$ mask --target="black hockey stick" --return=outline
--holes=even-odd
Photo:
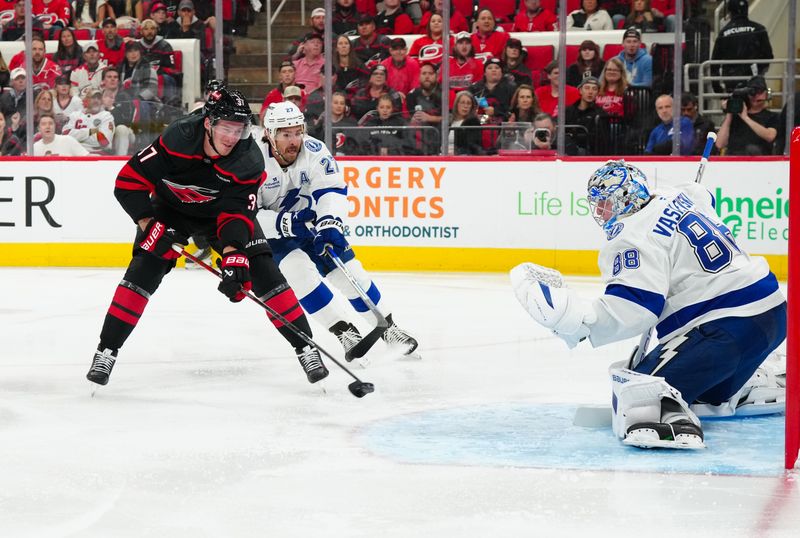
[[[374,392],[374,384],[362,381],[344,365],[323,348],[315,343],[310,337],[269,306],[266,303],[249,291],[242,290],[245,295],[251,300],[259,305],[271,315],[282,323],[307,344],[318,349],[324,355],[355,380],[347,386],[349,390],[356,398],[361,398],[370,393]],[[211,266],[189,253],[178,244],[174,244],[173,249],[190,260],[222,279],[221,273]]]
[[[326,252],[333,262],[343,273],[352,286],[369,309],[377,319],[377,326],[366,335],[352,348],[346,353],[345,357],[348,362],[354,359],[363,357],[369,350],[385,332],[389,326],[388,320],[381,313],[363,288],[353,276],[333,250],[330,245],[326,245]]]

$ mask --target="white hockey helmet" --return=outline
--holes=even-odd
[[[298,107],[294,103],[287,101],[282,102],[270,104],[264,116],[264,125],[265,131],[271,143],[273,144],[278,130],[282,128],[301,126],[305,134],[305,117]]]
[[[651,198],[646,176],[640,169],[622,160],[609,160],[592,174],[588,182],[588,199],[593,218],[602,227],[607,230],[620,218],[633,214],[644,206]]]

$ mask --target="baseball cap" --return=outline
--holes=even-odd
[[[99,87],[89,84],[82,89],[80,93],[80,98],[85,98],[90,97],[96,95],[102,95],[102,91]]]
[[[358,20],[358,24],[370,23],[374,23],[375,22],[373,17],[368,14],[364,13],[365,14],[362,14]]]
[[[283,61],[282,61],[279,67],[279,70],[283,68],[284,67],[290,67],[295,68],[295,67],[294,63],[290,60],[285,60]]]
[[[165,12],[167,8],[166,5],[162,2],[155,2],[151,7],[150,12],[151,14],[159,10],[165,10]]]
[[[471,35],[469,32],[463,31],[459,32],[456,36],[456,42],[462,41],[463,40],[467,40],[471,42]]]
[[[63,75],[63,74],[56,77],[55,82],[56,85],[65,85],[63,84],[70,85],[71,83],[70,76],[68,75]]]
[[[107,17],[102,21],[102,23],[101,27],[110,26],[108,25],[116,27],[117,26],[115,18]]]
[[[324,41],[323,36],[320,34],[316,32],[311,32],[307,34],[306,34],[304,38],[304,42],[306,42],[313,39],[319,39],[320,41]]]
[[[641,40],[641,34],[639,30],[634,27],[630,27],[624,32],[623,36],[623,40],[630,37],[634,37],[639,40]]]
[[[408,48],[405,39],[398,37],[394,38],[390,41],[390,49]]]
[[[312,18],[320,16],[325,16],[325,9],[320,7],[313,9],[310,16]]]
[[[581,88],[583,85],[588,84],[593,84],[597,86],[599,88],[600,84],[599,80],[595,77],[593,76],[589,76],[584,78],[583,78],[579,84],[578,83],[578,88]]]
[[[85,52],[92,48],[96,49],[94,50],[99,50],[98,46],[96,42],[97,41],[91,40],[93,41],[89,41],[85,46],[84,44],[83,51]]]
[[[756,75],[748,80],[747,86],[753,90],[760,93],[768,90],[768,86],[764,77],[760,75]]]
[[[26,76],[26,72],[24,68],[20,67],[17,67],[11,71],[10,77],[12,81],[20,76]]]
[[[181,0],[178,7],[178,11],[185,9],[189,9],[193,11],[194,9],[194,5],[192,1],[193,0]]]
[[[508,48],[513,48],[517,49],[521,51],[524,49],[520,40],[516,38],[509,38],[506,43],[505,47]]]
[[[299,87],[294,85],[290,85],[285,88],[283,92],[284,99],[291,97],[302,97],[302,91]]]
[[[387,70],[385,66],[381,64],[376,64],[372,69],[370,75],[374,74],[377,72],[381,73],[385,76],[387,74]]]

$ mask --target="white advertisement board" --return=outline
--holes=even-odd
[[[500,158],[475,161],[442,159],[438,160],[381,161],[340,159],[349,191],[349,238],[355,246],[583,250],[597,250],[605,237],[589,215],[585,194],[586,180],[602,161],[586,160],[513,160]],[[0,169],[0,244],[27,243],[130,243],[134,226],[113,196],[115,176],[125,162],[121,160],[4,160]],[[751,253],[787,255],[788,161],[779,158],[752,162],[720,159],[708,165],[703,184],[716,196],[718,212],[733,231],[738,241]],[[655,188],[694,180],[698,163],[690,161],[631,160],[645,171]]]

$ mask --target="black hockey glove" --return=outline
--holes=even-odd
[[[172,245],[176,243],[181,243],[174,229],[168,227],[162,222],[152,219],[147,225],[143,233],[143,240],[139,243],[139,247],[149,253],[166,260],[174,260],[180,257],[180,253],[173,250]]]
[[[342,220],[329,215],[318,219],[316,227],[316,235],[314,238],[314,247],[316,252],[321,256],[325,254],[325,249],[326,245],[330,245],[337,256],[341,256],[345,250],[349,249],[349,245],[344,236],[344,232]]]
[[[238,302],[245,298],[246,294],[243,292],[252,290],[252,285],[249,268],[250,265],[248,257],[241,251],[235,250],[222,255],[220,265],[222,276],[222,282],[218,285],[218,290],[228,297],[231,302]]]
[[[283,211],[278,214],[276,225],[278,232],[282,238],[296,238],[300,240],[310,239],[314,237],[314,233],[308,228],[307,223],[309,222],[313,223],[316,218],[316,214],[311,208],[306,208],[296,212],[288,211]]]

